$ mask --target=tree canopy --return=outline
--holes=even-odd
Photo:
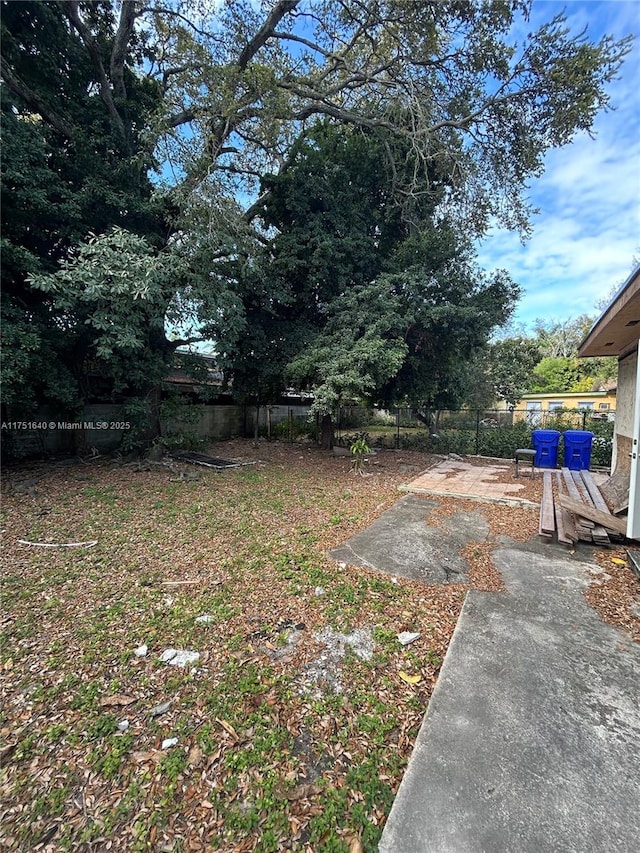
[[[302,367],[310,346],[332,350],[324,376],[347,375],[336,342],[350,329],[354,369],[387,399],[400,394],[431,401],[456,399],[455,370],[507,312],[515,291],[502,273],[489,278],[475,271],[464,238],[483,234],[491,217],[527,234],[526,182],[541,172],[545,151],[568,142],[577,130],[590,130],[597,112],[608,105],[607,89],[630,45],[606,36],[597,44],[570,34],[561,15],[516,44],[511,25],[528,18],[530,2],[499,0],[487,3],[420,0],[281,0],[259,6],[247,0],[202,6],[188,1],[65,2],[2,3],[3,221],[3,334],[5,346],[5,402],[51,399],[70,405],[88,397],[88,366],[99,361],[118,387],[141,393],[158,374],[181,339],[210,338],[233,371],[239,392],[250,388],[252,374],[269,394],[289,374],[319,385],[325,380]],[[333,145],[352,147],[340,175],[314,174],[317,186],[305,188],[299,169],[302,155],[312,161],[320,127],[338,129]],[[355,181],[369,201],[381,192],[371,210],[347,192],[349,208],[341,208],[339,180]],[[145,296],[136,299],[130,278],[143,259],[151,271]],[[335,197],[335,208],[322,212],[303,208],[306,190],[311,198]],[[365,311],[371,329],[358,333],[353,316]],[[101,328],[100,314],[111,314],[116,330]]]
[[[384,141],[369,131],[334,126],[324,122],[297,145],[287,174],[267,176],[262,183],[269,190],[259,214],[264,227],[276,233],[248,274],[268,283],[259,302],[255,302],[256,287],[249,286],[245,314],[252,335],[239,341],[240,355],[232,349],[228,354],[230,371],[237,389],[264,377],[261,387],[267,390],[274,366],[297,387],[313,390],[315,410],[327,415],[343,402],[359,398],[390,404],[401,402],[419,407],[455,406],[464,400],[464,386],[458,369],[512,313],[519,291],[504,272],[486,277],[475,266],[470,244],[440,211],[436,194],[414,200],[409,216],[393,201],[393,175],[386,162]],[[441,196],[446,192],[446,182],[440,178]]]

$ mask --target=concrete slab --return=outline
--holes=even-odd
[[[379,853],[597,853],[631,853],[639,850],[640,828],[638,773],[640,766],[640,648],[618,630],[601,622],[580,593],[599,567],[548,551],[546,555],[525,547],[501,547],[493,557],[507,584],[507,594],[469,592],[413,753],[380,842]]]
[[[348,540],[344,545],[329,552],[335,560],[368,567],[391,574],[432,583],[465,582],[468,571],[468,563],[458,553],[471,541],[485,540],[488,532],[486,521],[479,512],[459,512],[445,520],[442,527],[428,527],[428,515],[437,503],[415,495],[406,495],[365,530]]]
[[[445,459],[438,462],[407,484],[400,486],[402,490],[411,493],[427,495],[438,495],[496,502],[518,505],[536,506],[530,501],[517,495],[524,487],[522,483],[514,482],[505,483],[497,481],[497,477],[510,470],[511,464],[501,464],[473,465],[462,460]]]

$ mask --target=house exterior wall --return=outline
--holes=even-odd
[[[527,404],[539,403],[539,411],[552,411],[559,407],[566,409],[576,409],[583,408],[592,403],[591,412],[605,416],[610,412],[616,412],[617,418],[617,393],[600,391],[583,393],[571,392],[563,392],[525,395],[517,402],[514,412],[514,422],[525,420],[527,415]]]
[[[616,414],[612,460],[612,473],[629,472],[630,468],[635,406],[636,374],[638,366],[638,352],[634,352],[619,361],[618,370],[618,401]]]

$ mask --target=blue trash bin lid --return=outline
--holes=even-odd
[[[543,440],[552,440],[560,437],[560,432],[556,430],[548,429],[541,429],[532,431],[532,437],[535,442],[536,439]]]

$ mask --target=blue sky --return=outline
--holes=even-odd
[[[533,235],[523,246],[516,234],[494,229],[479,247],[479,262],[484,269],[505,268],[525,291],[515,317],[516,323],[530,324],[539,317],[562,320],[585,313],[596,316],[595,302],[607,296],[613,287],[622,284],[630,274],[634,257],[640,261],[640,4],[635,0],[534,0],[530,30],[564,10],[572,30],[578,32],[587,24],[590,41],[597,41],[605,32],[619,38],[631,33],[636,35],[636,40],[617,80],[610,85],[611,105],[615,109],[599,115],[595,123],[596,140],[583,133],[570,145],[550,152],[546,158],[544,175],[531,184],[529,199],[540,212],[533,220]]]

